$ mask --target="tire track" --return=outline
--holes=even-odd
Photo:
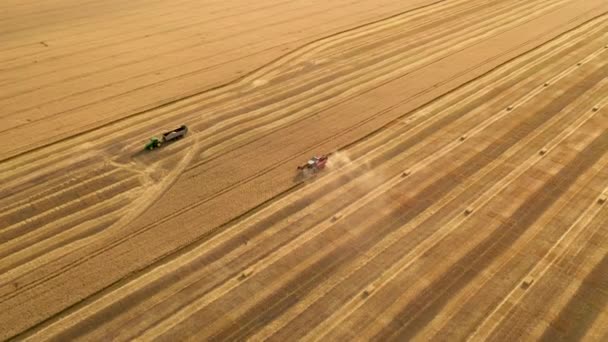
[[[573,93],[569,92],[554,102],[554,106],[551,111],[539,113],[529,122],[525,122],[507,134],[503,135],[498,141],[486,148],[474,158],[467,161],[423,190],[410,200],[423,199],[420,205],[401,209],[405,214],[398,215],[395,221],[392,220],[391,215],[387,215],[375,223],[377,233],[372,234],[372,237],[363,238],[336,246],[327,256],[302,272],[289,284],[273,292],[278,294],[260,302],[240,318],[238,326],[229,325],[213,336],[214,339],[241,338],[252,331],[246,331],[248,322],[255,322],[255,328],[259,328],[260,324],[267,322],[268,318],[275,317],[287,307],[293,304],[295,299],[295,294],[287,297],[280,296],[289,289],[299,289],[298,298],[318,284],[311,281],[333,270],[339,265],[349,261],[357,250],[367,250],[377,242],[376,240],[397,228],[393,222],[398,221],[406,222],[412,219],[456,186],[453,175],[459,175],[460,180],[467,177],[501,154],[518,140],[526,136],[533,129],[539,126],[555,113],[563,109],[566,104],[572,101],[574,94],[580,94],[581,90],[577,88]],[[597,73],[585,86],[589,87],[600,81],[608,73],[608,68],[604,67],[604,69]],[[190,319],[195,321],[197,315],[192,315]],[[314,272],[315,277],[311,276],[310,272]],[[265,319],[260,321],[261,314]],[[291,290],[286,293],[295,293]],[[360,236],[367,235],[362,232]]]
[[[582,282],[581,286],[555,319],[551,324],[553,326],[559,326],[561,322],[570,321],[576,322],[566,331],[561,333],[553,329],[549,329],[540,338],[541,341],[568,340],[582,339],[589,330],[591,325],[608,305],[608,297],[603,289],[605,289],[607,283],[606,274],[608,274],[608,255],[604,255],[601,261],[595,266],[591,272]],[[600,225],[606,226],[608,219],[604,218],[603,222]],[[593,305],[588,304],[593,303]]]
[[[13,206],[7,207],[3,207],[3,211],[0,212],[0,226],[4,227],[8,227],[21,221],[23,216],[31,216],[30,212],[43,213],[52,209],[59,203],[64,203],[76,195],[81,194],[88,189],[92,189],[89,191],[94,191],[95,187],[103,188],[117,181],[127,175],[126,171],[119,169],[110,169],[95,176],[82,181],[82,182],[71,181],[61,184],[56,188],[51,188],[49,192],[37,198],[28,197],[20,202],[16,202]],[[0,234],[4,230],[0,229]]]
[[[529,197],[509,219],[509,223],[502,225],[455,263],[453,265],[473,265],[465,270],[446,273],[427,287],[424,291],[425,296],[440,295],[434,299],[423,297],[417,298],[416,302],[419,303],[423,301],[430,304],[424,305],[422,312],[417,306],[414,310],[415,303],[409,304],[394,318],[393,322],[400,322],[398,326],[387,327],[373,338],[383,340],[396,338],[401,339],[410,337],[436,313],[447,299],[448,293],[446,287],[453,291],[456,288],[461,288],[476,275],[498,255],[502,254],[510,243],[514,241],[529,228],[548,207],[572,184],[578,179],[578,175],[590,168],[601,155],[599,151],[605,150],[608,145],[608,131],[605,131],[580,153],[557,174],[550,179],[542,188]],[[605,77],[608,68],[604,68],[603,72],[598,75]],[[493,255],[486,255],[491,249]],[[415,317],[412,322],[409,317]],[[568,93],[566,97],[573,96]],[[597,74],[594,79],[598,79]],[[501,244],[496,243],[501,240]],[[406,332],[405,327],[409,327]]]
[[[382,226],[382,224],[378,224],[378,226]],[[301,285],[301,282],[297,282],[296,280],[296,283],[300,283]],[[424,196],[422,196],[426,198],[428,197]],[[265,305],[260,305],[262,307]],[[313,269],[312,267],[311,269]]]
[[[508,331],[503,326],[507,321],[502,323],[499,331],[494,331],[490,337],[495,340],[500,336],[511,336],[515,335],[532,337],[536,339],[541,339],[545,336],[563,336],[571,333],[579,334],[586,321],[581,322],[574,316],[567,320],[554,320],[543,324],[530,314],[540,313],[548,315],[543,317],[558,317],[559,311],[554,313],[555,302],[562,298],[569,300],[564,303],[571,302],[577,290],[583,283],[585,276],[589,276],[593,270],[593,266],[600,262],[603,255],[603,244],[606,240],[605,224],[607,219],[607,211],[602,211],[589,223],[591,234],[581,239],[584,244],[564,260],[561,256],[557,264],[550,268],[543,278],[536,280],[528,290],[525,299],[525,303],[518,304],[508,316],[508,322],[511,327]],[[595,310],[592,308],[584,311],[580,311],[578,315],[590,313],[592,317]],[[528,311],[522,311],[523,305],[532,305]],[[581,270],[580,265],[590,265],[583,268],[589,270]],[[518,318],[514,319],[514,314],[521,314]],[[551,288],[547,290],[547,283]],[[530,330],[523,330],[528,326]],[[543,299],[548,301],[543,303]]]
[[[149,74],[148,72],[139,73],[117,81],[97,85],[94,79],[88,81],[84,79],[77,82],[73,82],[72,92],[66,94],[67,85],[62,86],[61,91],[57,93],[58,96],[49,101],[38,103],[34,106],[22,108],[13,108],[13,104],[27,103],[14,96],[10,98],[10,102],[4,104],[4,106],[9,112],[9,116],[13,116],[23,115],[29,111],[41,106],[48,108],[53,104],[81,95],[92,92],[99,92],[105,89],[112,88],[117,88],[117,85],[129,81],[134,81]],[[66,109],[66,104],[61,102],[58,106],[62,108],[47,117],[51,117],[64,114],[71,111],[115,98],[138,89],[130,87],[128,91],[121,93],[102,99],[98,99],[85,104],[74,105],[70,108]],[[297,20],[302,20],[318,14],[326,13],[327,9],[323,9],[304,14],[299,14],[295,18],[283,19],[271,24],[265,24],[260,28],[266,28],[275,27],[289,22],[293,23]],[[210,57],[224,56],[227,52],[237,51],[244,48],[249,48],[249,46],[245,46],[209,56],[198,57],[186,63],[193,64],[196,69],[188,73],[198,72],[206,69],[210,67],[201,68],[197,66],[202,62]],[[215,42],[220,42],[251,32],[251,29],[247,29],[228,36]],[[155,81],[151,84],[147,84],[146,87],[158,84],[173,79],[178,79],[185,75],[180,74],[161,81]],[[153,72],[158,73],[175,67],[174,65],[161,68],[155,67]],[[185,49],[193,48],[196,46],[188,46],[170,50],[166,53],[183,51]],[[95,83],[94,87],[83,90],[82,83]],[[135,70],[135,64],[127,64],[128,68],[125,68],[127,72]],[[110,69],[119,76],[121,76],[120,70],[116,67]],[[234,27],[241,27],[244,23],[233,24]],[[30,99],[32,94],[25,93],[24,96]],[[185,63],[180,66],[181,70],[187,67]],[[38,121],[41,119],[35,118],[30,123]],[[364,0],[356,0],[354,3],[366,1]],[[141,62],[146,64],[147,60],[141,60]],[[256,42],[250,45],[254,45],[259,44]],[[305,7],[311,7],[308,3]],[[115,79],[115,77],[107,77],[111,79]],[[0,116],[6,119],[8,116]],[[291,8],[288,11],[293,12]],[[139,81],[140,84],[145,82]]]
[[[160,181],[153,185],[147,187],[146,191],[139,198],[134,204],[130,206],[128,214],[122,216],[115,225],[116,227],[120,227],[129,222],[149,206],[153,202],[145,200],[151,197],[155,197],[162,193],[174,182],[178,175],[182,172],[184,167],[190,162],[193,154],[195,155],[196,147],[191,148],[181,160],[179,165]],[[3,303],[7,297],[10,299],[19,294],[19,292],[9,292],[5,293],[1,293],[0,297]],[[0,279],[10,277],[17,269],[13,268],[2,275]],[[83,239],[85,246],[87,241],[93,238],[92,236],[86,236],[86,239]],[[66,251],[57,249],[52,251],[58,251],[65,255]],[[27,289],[33,284],[28,284],[22,288]],[[86,261],[86,258],[79,260],[79,262]],[[52,276],[48,279],[51,279],[55,276]],[[4,290],[1,286],[0,289]],[[67,240],[68,243],[71,240]],[[6,284],[5,282],[2,287]]]
[[[30,122],[19,124],[17,126],[13,127],[5,127],[5,130],[13,128],[17,128],[22,127],[25,125],[29,125],[33,122],[35,122],[49,118],[65,114],[67,112],[64,110],[48,115],[43,116],[45,117],[39,118],[32,118]],[[14,111],[10,111],[8,116],[3,117],[6,118],[13,116],[19,116],[23,115],[23,111],[29,109],[25,109],[24,110]],[[100,85],[98,88],[100,89],[106,87],[106,85]],[[81,94],[83,92],[88,92],[91,90],[81,90]],[[97,101],[105,101],[105,99],[104,99]],[[120,96],[124,93],[122,93],[118,95]],[[82,107],[78,107],[74,109],[77,109]],[[73,96],[71,95],[65,95],[68,96]],[[175,77],[173,78],[177,78],[179,77]],[[73,110],[73,109],[69,109],[69,110]],[[47,103],[48,104],[52,102]],[[80,93],[75,93],[78,94]]]
[[[221,192],[214,194],[214,196],[209,198],[205,198],[204,200],[199,203],[197,202],[193,203],[180,211],[174,213],[173,216],[181,214],[186,210],[190,210],[195,207],[212,199],[222,194],[255,178],[259,177],[262,173],[258,173],[251,176],[245,179],[244,179],[228,188],[223,189]],[[289,160],[280,160],[275,163],[272,167],[265,170],[262,172],[266,173],[274,168],[286,163]],[[367,118],[368,119],[358,124],[360,125],[374,118]],[[192,168],[196,166],[196,164],[193,165],[188,168]],[[453,116],[454,120],[457,117]],[[171,217],[167,217],[168,220]]]
[[[392,79],[405,76],[415,70],[419,70],[429,64],[426,64],[405,73],[400,71],[396,65],[390,65],[384,70],[372,70],[379,74],[384,74],[383,79],[379,79],[370,74],[371,70],[364,70],[360,73],[365,76],[369,75],[366,79],[343,80],[336,77],[344,76],[355,77],[349,71],[339,74],[330,75],[311,84],[305,84],[300,87],[287,92],[287,98],[281,97],[268,99],[265,103],[280,103],[287,99],[291,99],[294,95],[300,98],[308,101],[308,103],[303,103],[294,108],[288,106],[280,109],[284,111],[297,113],[311,107],[312,103],[329,103],[328,106],[331,106],[331,99],[339,100],[340,103],[348,99],[351,99],[360,93],[357,89],[365,89],[367,82],[378,82],[383,83],[388,82]],[[226,139],[233,139],[246,132],[258,129],[270,123],[277,123],[276,119],[282,115],[273,107],[265,109],[266,105],[258,105],[254,104],[249,107],[245,107],[235,114],[230,114],[225,117],[220,117],[201,128],[201,130],[210,131],[209,135],[216,131],[226,134],[226,130],[236,127],[240,129],[228,135]],[[259,118],[266,118],[264,121],[251,127],[243,127],[243,123],[228,118],[233,117],[246,115],[248,121],[253,121],[259,117],[250,109],[261,107],[267,114],[262,114]],[[417,65],[409,63],[410,59],[405,60],[395,53],[395,59],[405,65]],[[329,93],[334,87],[334,85],[344,84],[344,90],[334,90],[334,93]],[[415,42],[412,46],[407,46],[401,51],[406,51],[411,50],[411,47],[419,45],[419,42]],[[314,98],[311,94],[323,94],[323,98],[319,100]],[[387,56],[379,56],[376,61],[388,61]],[[206,161],[193,164],[189,169],[195,168]],[[396,70],[395,76],[388,75],[388,70]],[[216,145],[212,144],[204,147],[209,150]],[[355,88],[349,85],[356,82],[359,85]],[[446,37],[445,41],[451,41],[453,45],[453,39]],[[313,104],[313,114],[318,112]],[[424,51],[424,47],[420,47],[420,51]],[[411,60],[415,60],[417,56],[413,56]],[[438,49],[443,48],[438,45]],[[301,119],[307,118],[307,115]],[[323,88],[319,88],[322,84]]]
[[[126,32],[138,32],[136,37],[124,39],[126,34],[104,35],[102,39],[98,39],[93,43],[86,43],[81,45],[87,46],[87,49],[74,51],[68,54],[52,55],[57,52],[49,51],[46,55],[39,53],[11,56],[11,58],[0,60],[5,63],[24,58],[38,56],[39,60],[56,59],[72,56],[72,55],[89,51],[93,48],[99,49],[106,48],[120,44],[131,42],[144,38],[148,35],[170,34],[186,28],[213,20],[225,19],[231,17],[238,16],[239,14],[221,17],[214,17],[210,20],[200,21],[191,20],[201,18],[190,14],[187,16],[179,17],[171,21],[166,21],[161,24],[151,25],[144,24],[141,28],[133,25],[150,15],[149,12],[140,17],[141,12],[137,12],[135,16],[130,15],[114,16],[112,21],[106,21],[108,27],[115,27],[120,25]],[[72,43],[82,42],[82,36],[83,32],[74,33],[74,26],[68,26],[61,30],[48,32],[48,36],[47,40],[59,40],[65,44]],[[249,8],[239,5],[216,11],[210,11],[211,16],[223,12],[233,12],[238,9],[252,10]],[[151,33],[151,29],[157,29],[174,24],[188,21],[188,25],[179,26],[169,30],[155,31]],[[168,17],[175,17],[176,14],[183,12],[183,8],[164,14]],[[113,28],[97,31],[96,34],[102,33],[115,32]],[[194,1],[188,0],[186,1],[176,1],[172,5],[192,3]],[[92,26],[89,20],[83,25],[78,25],[75,27],[86,26]],[[226,1],[217,1],[216,3],[226,3]],[[26,64],[14,66],[17,67],[22,67]],[[55,32],[57,36],[49,35]],[[146,34],[138,33],[141,31],[146,32]],[[118,38],[123,38],[123,40],[115,40]],[[0,52],[5,52],[8,50],[0,50]],[[126,20],[116,20],[124,18]],[[1,69],[0,71],[4,71],[7,69]],[[9,48],[13,50],[18,48]]]
[[[203,23],[212,21],[211,20],[207,20],[199,22],[193,21],[188,18],[183,18],[175,21],[178,22],[188,22],[189,24],[185,26],[180,27],[180,29],[186,28]],[[96,48],[106,48],[117,44],[103,45],[99,46],[96,42]],[[154,34],[161,33],[165,35],[175,31],[176,29],[171,30],[159,32]],[[228,18],[236,16],[233,14],[232,15],[221,17],[214,19],[215,20]],[[266,6],[259,9],[267,9],[271,7],[275,7],[277,5],[276,3],[271,6]],[[226,10],[232,13],[234,13],[234,7]],[[145,36],[141,35],[135,39],[145,38]],[[119,57],[123,55],[121,54],[117,55],[112,55],[112,57]],[[146,30],[147,34],[145,35],[147,36],[151,34],[148,29]],[[247,13],[251,14],[253,12],[250,8]],[[232,26],[223,27],[223,29],[230,27],[236,26],[238,25],[230,25]],[[71,54],[58,56],[61,57],[67,57]],[[35,74],[36,77],[42,76],[44,74]],[[128,50],[128,52],[133,52],[136,50]],[[59,69],[54,69],[55,70],[52,72],[59,71]],[[287,2],[282,2],[278,4],[289,3]],[[97,62],[101,60],[95,60],[92,62]],[[178,39],[177,41],[185,40],[183,39]],[[179,50],[169,51],[170,52],[174,52]],[[238,7],[241,9],[244,7],[240,6]],[[154,28],[158,28],[157,24]],[[48,67],[44,69],[48,71]],[[4,85],[7,83],[2,83],[0,84]],[[242,23],[237,24],[242,26]],[[206,41],[207,44],[211,41]],[[134,40],[128,40],[132,42]],[[292,13],[293,9],[290,10]],[[80,58],[83,59],[82,55]],[[129,21],[132,22],[133,20]]]
[[[316,43],[314,42],[310,43],[312,44]],[[130,117],[132,117],[131,115]],[[125,119],[126,119],[126,118],[125,117]]]
[[[435,203],[440,208],[429,214],[424,213],[420,217],[428,217],[429,220],[417,219],[407,224],[411,227],[444,227],[448,225],[455,228],[458,227],[445,222],[451,217],[456,216],[451,220],[464,220],[471,216],[462,216],[462,204],[469,202],[471,198],[475,198],[480,199],[502,191],[494,188],[487,189],[493,182],[497,187],[505,179],[509,177],[517,171],[510,172],[512,173],[496,172],[498,167],[494,166],[491,171],[479,170],[486,173],[476,179],[471,179],[471,183],[467,181],[461,184],[465,191],[456,197],[448,198],[450,204],[446,206],[440,202]],[[360,283],[362,278],[376,279],[373,282],[374,293],[378,291],[386,285],[386,281],[373,275],[382,271],[382,275],[390,276],[399,272],[403,267],[399,265],[406,261],[408,265],[412,257],[403,258],[396,262],[390,262],[392,257],[377,257],[378,261],[371,261],[372,257],[377,254],[372,254],[368,251],[365,255],[369,258],[364,262],[374,264],[374,269],[370,270],[359,268],[351,272],[348,277],[360,280],[356,283]],[[334,328],[341,320],[346,318],[347,312],[351,313],[357,308],[364,303],[364,300],[360,300],[359,297],[355,297],[354,292],[350,301],[339,309],[335,309],[332,313],[332,317],[325,320],[324,325],[331,324]],[[350,286],[348,290],[335,288],[331,287],[349,283],[345,279],[341,279],[339,283],[329,286],[321,296],[329,296],[329,298],[316,299],[310,305],[320,305],[331,302],[337,305],[336,300],[341,297],[345,298],[350,297],[346,293],[355,289]],[[529,162],[511,161],[515,156],[524,155],[521,151],[517,152],[513,152],[511,157],[500,161],[502,168],[507,167],[504,165],[519,164],[528,168]],[[422,242],[412,245],[412,247],[416,246],[416,249],[423,246],[428,241],[441,241],[441,238],[432,235]],[[307,317],[296,317],[306,320],[307,324],[311,324],[316,319],[318,322],[321,318],[318,313],[315,318]],[[410,241],[409,235],[431,235],[430,228],[423,234],[416,234],[410,233],[400,239]],[[289,318],[282,316],[283,323],[291,325],[300,326]],[[328,312],[329,310],[321,308],[313,310],[303,306],[302,310],[306,309],[309,312]],[[533,140],[523,140],[519,143],[523,146],[529,146]],[[268,332],[261,337],[256,336],[255,339],[265,339],[270,337],[270,332]],[[400,244],[402,250],[408,250],[405,248],[410,242],[404,242]],[[544,136],[550,136],[543,131],[536,134],[535,141],[541,134]],[[401,238],[391,236],[386,238],[387,241],[393,241]],[[480,208],[482,204],[472,203],[471,206],[475,208]],[[355,271],[365,275],[360,277],[352,275]],[[293,329],[283,328],[284,332],[291,331],[290,335],[293,336]],[[324,329],[327,332],[330,328],[321,326],[314,330]],[[465,134],[470,138],[474,137],[474,133],[468,132]],[[574,123],[576,126],[572,130],[578,129],[582,123]],[[363,291],[363,289],[368,282],[363,282],[360,290]],[[539,161],[538,153],[531,157]],[[552,126],[556,124],[551,122],[547,122],[546,126]],[[327,291],[335,292],[335,295],[328,295]],[[442,235],[448,232],[439,231]],[[475,192],[471,193],[470,189],[475,189]],[[304,298],[299,303],[304,304]],[[589,119],[587,116],[583,122]],[[479,131],[485,131],[483,127]],[[273,338],[281,338],[273,335]],[[313,330],[308,333],[314,334]],[[435,219],[440,217],[442,220]],[[560,141],[566,138],[564,136]],[[445,196],[442,202],[445,202]],[[381,265],[386,264],[386,266]]]
[[[526,280],[529,276],[536,281],[543,281],[543,278],[552,266],[556,264],[558,260],[565,258],[568,250],[574,248],[572,243],[593,230],[594,222],[596,227],[601,206],[597,206],[597,198],[595,198],[582,214],[578,216],[577,220],[559,237],[559,239],[544,256],[539,262],[535,264],[533,269],[525,275]],[[477,328],[473,334],[468,337],[471,339],[478,339],[482,336],[488,338],[488,334],[492,332],[497,326],[512,316],[515,305],[521,306],[525,295],[529,293],[528,288],[519,286],[513,288],[509,294],[499,303]],[[503,315],[492,327],[488,326],[495,315]],[[499,313],[504,307],[507,312]],[[520,284],[525,280],[522,277]],[[548,297],[545,300],[551,301]],[[535,286],[534,282],[531,286]]]
[[[510,256],[503,256],[483,271],[484,275],[510,274],[507,279],[484,276],[477,277],[466,289],[456,294],[442,311],[442,320],[434,319],[418,336],[436,335],[435,331],[450,332],[450,336],[455,339],[461,339],[473,333],[474,327],[478,326],[488,317],[489,313],[502,297],[507,295],[510,289],[521,284],[516,284],[515,280],[527,267],[532,268],[533,258],[521,258],[521,253],[514,253]],[[564,225],[578,209],[578,204],[587,201],[588,193],[576,193],[577,198],[567,199],[559,199],[554,206],[561,206],[561,210],[552,210],[556,213],[553,217],[546,213],[540,221],[534,224],[537,229],[529,230],[511,250],[535,251],[535,255],[542,254],[546,244],[553,244],[554,238],[559,233],[558,229],[566,229]],[[537,168],[531,172],[532,179],[538,179],[541,172]],[[599,183],[600,177],[596,175],[593,179],[594,183]],[[462,313],[469,311],[474,304],[476,309],[466,314]],[[494,296],[490,299],[487,294],[489,290]],[[552,148],[548,148],[548,153],[553,156]],[[538,241],[542,241],[539,246],[532,245]],[[602,121],[598,119],[594,119],[595,124]],[[576,203],[567,207],[565,203]],[[595,187],[589,183],[586,188]],[[572,131],[567,134],[571,135],[578,131]],[[562,217],[567,212],[570,216]],[[525,248],[518,245],[527,244]],[[469,328],[463,330],[463,325]]]
[[[137,51],[142,48],[150,48],[157,47],[154,54],[146,55],[146,59],[134,59],[130,61],[111,65],[96,71],[83,74],[79,73],[75,76],[65,78],[58,80],[54,78],[51,83],[41,84],[41,75],[56,73],[62,70],[68,70],[73,67],[60,68],[49,71],[49,63],[44,60],[34,63],[44,73],[31,75],[26,78],[15,79],[16,82],[7,81],[1,84],[6,85],[19,83],[36,78],[37,82],[31,88],[21,89],[14,86],[18,91],[0,98],[0,101],[10,100],[17,103],[20,101],[15,96],[25,96],[32,92],[39,91],[40,89],[52,87],[54,84],[71,80],[73,81],[96,75],[105,72],[109,72],[122,67],[130,67],[126,70],[134,70],[137,65],[143,63],[149,63],[155,58],[161,57],[173,53],[177,53],[202,47],[201,44],[208,45],[224,41],[227,39],[234,38],[251,31],[240,31],[222,38],[200,41],[196,44],[192,44],[192,40],[196,37],[200,36],[200,30],[195,24],[186,19],[181,21],[189,22],[190,23],[182,28],[191,28],[192,34],[188,35],[182,34],[169,42],[161,42],[153,41],[149,32],[144,36],[129,40],[132,42],[136,40],[140,41],[137,50],[128,50],[127,52],[104,57],[100,59],[93,59],[88,63],[97,63],[109,59],[116,59],[127,54],[142,55]],[[81,60],[87,57],[80,54],[75,55],[71,53],[53,57],[50,61],[54,62],[60,65],[70,64],[69,56],[74,55],[75,60]],[[220,53],[214,52],[203,57],[199,56],[195,59],[189,62],[208,60],[215,57],[216,58],[226,53],[237,51],[239,49],[231,49]],[[231,28],[237,28],[247,23],[239,23],[221,28],[224,30]],[[86,81],[72,82],[75,86],[71,88],[82,91],[82,87],[78,88],[78,84],[86,83]],[[141,41],[142,38],[150,41],[150,46],[142,46]],[[161,69],[156,68],[153,73],[171,69],[172,65]],[[208,69],[225,64],[225,61],[219,64],[206,66]],[[64,95],[67,86],[63,85],[61,95]],[[278,4],[264,7],[258,11],[279,5]],[[94,51],[90,50],[82,50],[83,53],[93,53]],[[124,48],[130,48],[134,44],[126,44]],[[108,44],[104,47],[109,47],[116,46],[116,44]],[[265,24],[267,26],[260,26],[260,29],[273,26]],[[308,4],[302,9],[314,7]],[[259,45],[259,42],[253,42],[251,46]],[[165,35],[176,29],[166,32],[160,32]],[[4,69],[0,71],[8,72],[12,69]],[[151,74],[150,71],[139,75],[144,75]],[[294,12],[294,8],[290,8],[288,12]],[[257,11],[247,11],[248,14],[254,13]],[[211,22],[211,20],[206,20],[199,23]],[[16,68],[23,68],[25,65],[20,65]],[[102,47],[95,46],[96,51]],[[284,1],[283,4],[288,4],[290,1]],[[65,98],[72,96],[69,94],[63,97]],[[187,43],[191,45],[184,45],[181,43]],[[251,21],[256,24],[256,19]],[[27,111],[27,108],[19,111]],[[63,78],[65,73],[60,74]],[[100,89],[106,86],[99,86]],[[76,59],[76,55],[81,57]],[[161,45],[160,49],[157,45]]]

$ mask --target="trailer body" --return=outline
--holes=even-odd
[[[187,134],[188,130],[187,126],[183,125],[179,127],[179,128],[169,132],[163,133],[163,142],[167,142],[172,141],[183,138],[186,134]]]
[[[149,142],[146,144],[145,149],[152,150],[161,147],[165,143],[177,140],[185,137],[188,132],[188,129],[186,125],[183,125],[178,128],[174,130],[163,133],[160,139],[156,137],[151,138]]]

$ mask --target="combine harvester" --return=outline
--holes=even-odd
[[[314,174],[324,169],[327,163],[330,154],[326,154],[328,155],[315,156],[311,157],[307,162],[306,164],[298,166],[298,170],[302,171],[305,174],[313,173]]]
[[[181,139],[187,134],[188,130],[187,125],[183,125],[178,128],[169,132],[163,133],[161,139],[155,137],[151,138],[149,143],[145,147],[146,150],[152,150],[161,147],[165,143]]]

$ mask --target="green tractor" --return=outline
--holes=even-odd
[[[146,144],[145,149],[148,150],[152,150],[161,146],[162,145],[161,140],[155,137],[154,137],[150,139],[150,141]]]
[[[183,138],[187,134],[188,130],[187,125],[183,125],[178,128],[164,133],[160,139],[156,137],[151,138],[149,142],[146,144],[145,149],[148,150],[152,150],[161,147],[162,144],[171,142]]]

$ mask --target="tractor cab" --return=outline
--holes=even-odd
[[[147,145],[144,147],[148,150],[152,150],[161,146],[161,140],[156,137],[152,137],[154,138],[151,138]]]

